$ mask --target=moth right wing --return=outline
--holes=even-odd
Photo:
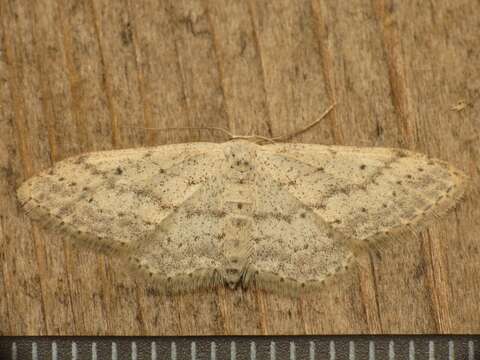
[[[272,176],[283,185],[284,189],[313,211],[337,231],[344,234],[346,239],[356,246],[366,242],[397,238],[410,233],[452,208],[465,191],[466,176],[445,162],[405,150],[384,148],[361,148],[342,146],[331,146],[300,144],[273,144],[263,146],[263,151],[258,151],[258,159]]]
[[[303,203],[286,188],[269,169],[269,163],[257,162],[255,170],[255,210],[253,215],[254,221],[254,256],[252,262],[255,282],[257,287],[289,293],[305,288],[311,289],[319,286],[334,275],[346,269],[351,262],[353,254],[345,245],[345,236],[315,213],[314,209]]]

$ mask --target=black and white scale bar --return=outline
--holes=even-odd
[[[6,337],[0,338],[0,360],[150,360],[328,360],[437,360],[480,360],[480,336],[407,336],[306,336],[238,337],[234,336],[216,337]]]

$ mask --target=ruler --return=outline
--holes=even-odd
[[[0,360],[7,360],[79,360],[83,359],[94,360],[240,360],[359,360],[398,360],[402,359],[413,360],[480,360],[480,336],[268,336],[264,337],[250,336],[241,337],[231,336],[213,336],[211,337],[8,337],[0,338]]]

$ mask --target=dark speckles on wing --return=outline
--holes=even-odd
[[[292,215],[277,213],[275,213],[257,212],[253,214],[253,219],[257,221],[266,219],[271,218],[289,223],[292,221]]]

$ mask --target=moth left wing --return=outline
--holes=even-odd
[[[27,214],[47,227],[69,236],[75,241],[106,252],[115,251],[130,253],[138,241],[156,229],[158,225],[195,193],[208,179],[215,175],[223,156],[218,144],[209,143],[164,145],[158,147],[97,152],[69,158],[59,162],[52,168],[26,181],[18,190],[18,197]]]

